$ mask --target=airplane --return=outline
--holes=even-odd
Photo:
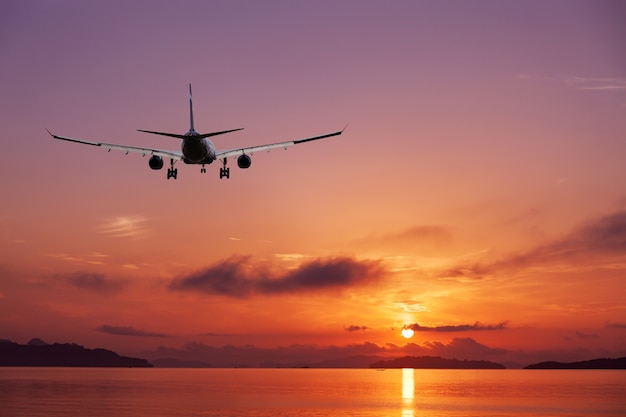
[[[148,162],[149,166],[152,170],[161,170],[164,165],[163,159],[170,159],[170,166],[167,171],[167,179],[177,179],[178,170],[174,166],[175,162],[182,161],[186,164],[192,164],[201,165],[201,173],[206,173],[205,165],[208,165],[219,159],[223,165],[220,169],[220,178],[230,178],[230,170],[227,166],[227,158],[236,156],[238,168],[245,169],[251,167],[251,157],[255,151],[269,151],[276,148],[282,148],[326,138],[341,135],[345,129],[335,132],[312,137],[262,145],[241,147],[223,150],[217,150],[212,141],[207,138],[241,130],[241,128],[201,134],[196,131],[194,127],[193,109],[191,84],[189,84],[189,96],[190,128],[186,133],[180,134],[143,130],[137,130],[146,133],[171,137],[181,139],[181,151],[167,150],[129,146],[84,140],[55,135],[46,129],[51,136],[56,139],[105,148],[109,151],[114,150],[122,151],[127,154],[131,152],[140,153],[144,156],[151,155]]]

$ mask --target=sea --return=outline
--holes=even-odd
[[[214,417],[219,416],[255,417],[268,416],[369,416],[388,417],[495,416],[626,416],[626,370],[473,370],[369,369],[212,369],[114,368],[72,368],[0,367],[0,417],[75,416],[95,417],[194,416]]]

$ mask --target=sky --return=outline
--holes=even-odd
[[[8,1],[0,4],[0,151],[4,158],[0,170],[0,338],[25,343],[35,336],[49,342],[74,343],[152,359],[166,356],[224,364],[303,363],[360,354],[389,356],[432,355],[523,365],[542,360],[572,360],[626,356],[626,48],[626,3],[619,1],[263,1]],[[138,129],[185,133],[188,129],[188,83],[193,84],[195,129],[201,132],[246,128],[213,140],[218,149],[304,138],[347,128],[341,136],[253,155],[251,168],[241,171],[232,162],[230,179],[219,179],[219,163],[206,167],[178,164],[178,180],[166,180],[166,170],[151,171],[146,157],[53,140],[45,129],[61,135],[111,143],[179,150],[178,139],[142,134]],[[402,337],[403,327],[415,330],[412,339]]]

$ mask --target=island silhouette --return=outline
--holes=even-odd
[[[36,338],[30,341],[25,345],[15,343],[9,340],[0,340],[0,366],[27,366],[66,367],[136,367],[146,368],[154,366],[144,359],[126,357],[105,349],[89,349],[73,343],[63,344],[56,343],[50,344]]]
[[[59,343],[49,344],[38,338],[34,338],[24,345],[0,338],[0,366],[33,367],[126,367],[147,368],[151,367],[164,368],[213,368],[232,367],[219,362],[213,363],[196,360],[183,360],[171,357],[151,360],[122,356],[112,351],[100,348],[90,349],[74,343]],[[483,360],[451,359],[434,356],[408,356],[392,358],[376,356],[358,355],[303,364],[282,364],[277,362],[265,363],[257,366],[251,365],[236,367],[285,368],[354,368],[395,369],[402,368],[425,369],[506,369],[503,364]],[[626,357],[612,359],[607,357],[577,362],[565,362],[549,361],[528,365],[523,369],[626,369]]]
[[[554,361],[549,361],[528,365],[523,369],[626,369],[626,357],[613,359],[609,358],[601,358],[584,361],[563,363]]]
[[[426,369],[505,369],[504,365],[492,362],[479,360],[469,360],[447,359],[439,357],[425,356],[418,357],[408,356],[393,359],[379,361],[370,365],[370,368],[403,368]]]

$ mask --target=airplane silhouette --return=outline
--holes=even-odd
[[[186,133],[180,134],[143,130],[137,130],[146,133],[171,137],[181,139],[181,151],[167,150],[121,145],[78,139],[55,135],[46,129],[51,136],[56,139],[105,148],[109,151],[114,150],[124,151],[127,155],[130,152],[140,153],[144,156],[151,155],[149,161],[149,167],[154,170],[161,170],[164,165],[163,159],[170,159],[170,166],[167,172],[167,179],[177,179],[177,170],[174,166],[175,162],[182,161],[186,164],[192,164],[201,165],[201,174],[206,172],[205,166],[210,164],[219,159],[223,165],[220,169],[220,179],[230,177],[230,170],[227,166],[227,158],[232,157],[237,157],[237,164],[239,168],[246,169],[251,166],[251,157],[254,152],[271,150],[277,148],[282,148],[326,138],[341,135],[345,129],[335,132],[312,137],[268,144],[235,148],[222,150],[218,150],[209,138],[215,136],[242,130],[241,128],[201,134],[196,131],[194,127],[193,106],[191,84],[189,84],[189,96],[190,128]]]

